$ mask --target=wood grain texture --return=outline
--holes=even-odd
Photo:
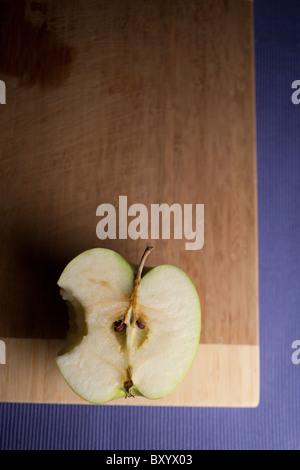
[[[0,106],[1,247],[0,292],[2,307],[0,314],[0,335],[6,338],[63,340],[68,326],[67,311],[60,297],[56,283],[63,268],[74,256],[87,249],[100,246],[116,250],[132,263],[137,264],[148,240],[99,240],[96,235],[96,209],[100,203],[110,203],[117,207],[119,195],[128,195],[128,205],[141,202],[149,209],[153,203],[205,204],[205,240],[203,250],[185,251],[185,240],[150,240],[155,247],[148,264],[174,264],[186,271],[198,290],[202,308],[202,344],[258,346],[258,261],[255,147],[253,35],[253,6],[251,2],[239,0],[193,0],[186,2],[175,0],[99,0],[0,1],[0,37],[1,41],[0,78],[6,82],[7,104]]]

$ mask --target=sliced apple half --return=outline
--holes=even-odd
[[[89,402],[99,404],[118,398],[139,395],[149,399],[161,398],[172,392],[182,380],[188,371],[196,354],[200,338],[201,322],[201,311],[198,293],[189,277],[180,269],[171,265],[163,265],[150,269],[142,276],[144,265],[152,247],[147,247],[136,272],[130,264],[114,251],[107,249],[97,248],[86,251],[74,258],[65,268],[58,282],[62,297],[67,303],[69,307],[70,327],[65,346],[56,359],[57,364],[65,379],[74,392]]]

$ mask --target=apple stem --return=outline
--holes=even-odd
[[[134,285],[131,300],[131,304],[133,307],[134,310],[135,308],[136,300],[137,296],[137,292],[139,284],[140,284],[142,273],[146,260],[153,248],[152,246],[147,246],[143,254],[139,264],[138,267],[134,282]]]
[[[140,262],[138,268],[136,275],[135,282],[137,282],[139,283],[141,279],[142,271],[144,267],[146,260],[150,253],[153,249],[153,246],[147,246],[147,247],[144,252]]]

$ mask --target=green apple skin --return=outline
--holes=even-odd
[[[102,248],[93,248],[82,253],[72,260],[63,271],[58,281],[64,299],[76,304],[74,325],[82,325],[75,333],[70,331],[65,346],[56,359],[58,367],[69,387],[80,397],[84,400],[96,404],[102,404],[128,396],[138,396],[153,400],[163,398],[174,390],[181,382],[190,369],[197,353],[201,332],[201,309],[199,297],[196,288],[186,273],[179,268],[169,265],[161,265],[157,267],[143,267],[137,292],[141,291],[141,296],[137,295],[137,299],[142,301],[139,305],[143,305],[144,299],[150,312],[151,310],[151,287],[152,281],[159,291],[161,283],[157,286],[155,280],[158,276],[173,292],[175,298],[173,302],[175,323],[177,318],[183,328],[187,329],[182,317],[189,314],[190,306],[193,311],[192,322],[193,329],[192,346],[186,346],[187,358],[183,347],[182,356],[178,356],[184,364],[184,369],[178,377],[170,382],[170,386],[166,385],[155,390],[153,386],[147,392],[147,382],[152,370],[156,371],[153,376],[154,381],[161,382],[164,378],[164,374],[156,374],[161,362],[150,357],[146,359],[150,367],[149,372],[139,356],[141,351],[149,346],[150,336],[145,339],[145,346],[138,343],[140,336],[134,336],[136,330],[131,330],[134,338],[130,362],[134,361],[132,365],[128,363],[129,352],[121,351],[120,357],[113,358],[113,365],[120,370],[124,367],[124,374],[118,386],[109,386],[106,393],[90,394],[80,387],[73,378],[77,373],[76,364],[80,369],[80,348],[90,347],[86,341],[93,325],[99,326],[104,317],[105,309],[99,312],[99,320],[95,319],[95,305],[106,305],[110,302],[115,305],[118,311],[118,302],[124,309],[124,299],[130,299],[134,289],[138,266],[129,263],[120,255],[114,251]],[[104,297],[108,293],[96,290],[87,282],[88,276],[93,277],[101,283],[114,284],[114,276],[118,277],[115,283],[116,291],[121,292],[118,298]],[[188,308],[183,305],[183,313],[176,311],[177,300],[181,284],[184,284],[183,293],[187,299]],[[160,320],[156,306],[153,310],[153,326],[149,333],[158,332],[157,338],[161,338],[164,332],[159,332],[156,325]],[[133,382],[130,391],[123,388],[129,368],[132,373]],[[164,315],[169,315],[168,306],[172,304],[167,295],[163,295],[163,306],[162,311]],[[159,344],[161,340],[153,344],[154,354],[160,356]],[[172,280],[164,281],[164,276],[169,274],[175,280],[176,290],[172,284]],[[169,354],[171,367],[172,354],[177,352],[171,349]],[[97,370],[97,364],[92,360],[92,370]],[[140,383],[135,383],[135,373],[136,369]],[[98,377],[95,387],[101,387],[101,381]],[[128,322],[126,330],[126,338],[131,327]],[[143,293],[143,287],[149,284],[150,288]],[[68,376],[68,368],[71,364],[72,373]],[[85,370],[89,367],[88,362],[84,362]],[[115,346],[111,338],[111,351]],[[91,390],[93,386],[93,381],[89,379]],[[104,357],[108,352],[107,348],[103,352]],[[168,331],[166,337],[174,335]],[[101,263],[106,267],[100,270]],[[86,293],[90,293],[91,301]],[[187,330],[184,335],[186,342]],[[89,320],[93,318],[94,324]],[[112,313],[111,322],[114,317]],[[73,354],[74,349],[77,353]]]

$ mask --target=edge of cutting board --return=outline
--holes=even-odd
[[[139,397],[132,399],[118,399],[111,402],[106,405],[131,406],[175,406],[214,407],[257,407],[259,403],[259,345],[206,344],[200,344],[194,363],[181,384],[167,397],[157,400],[149,400]],[[63,404],[88,404],[74,393],[67,384],[60,373],[54,359],[63,342],[59,340],[50,340],[7,338],[2,338],[6,348],[6,364],[0,364],[0,401],[5,402]]]

